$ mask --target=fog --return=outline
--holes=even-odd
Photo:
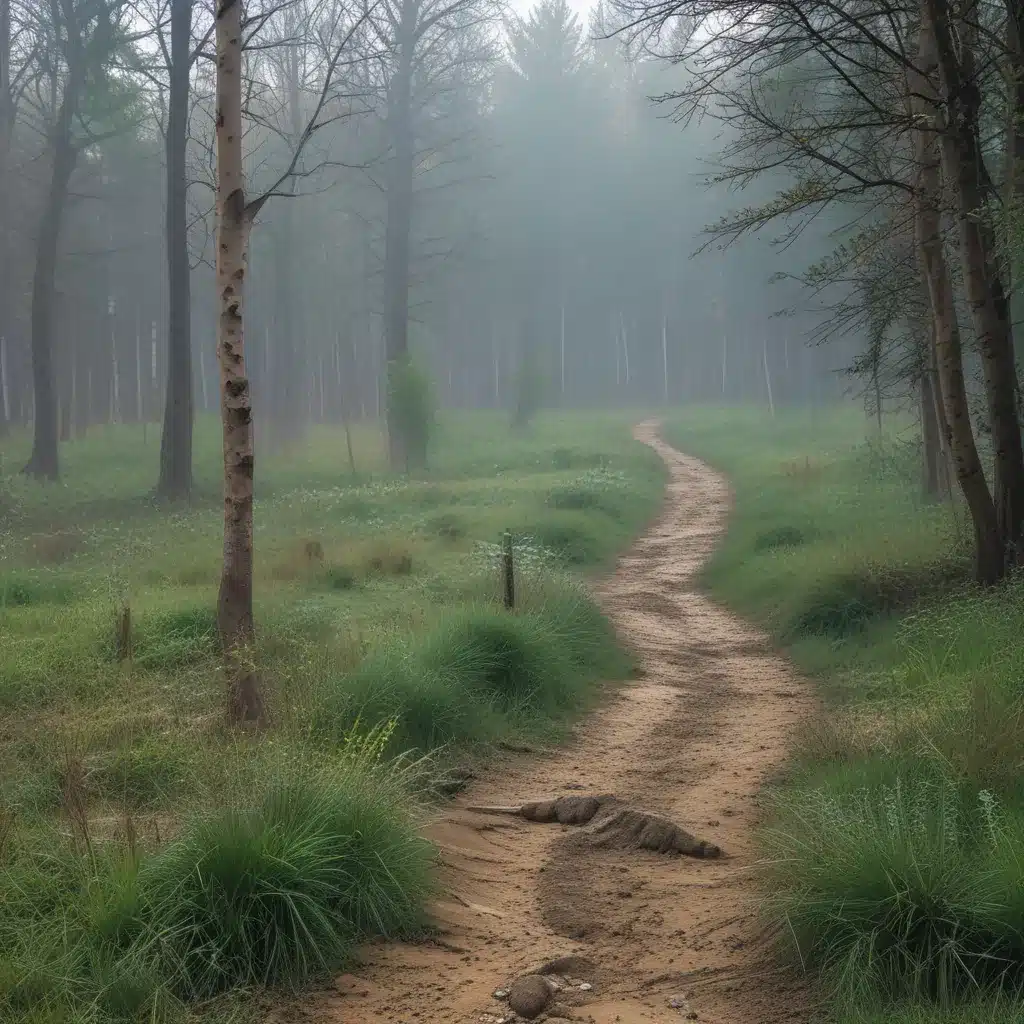
[[[417,39],[408,112],[412,194],[394,180],[396,41],[375,10],[353,11],[305,2],[253,20],[245,71],[245,171],[248,191],[274,190],[252,225],[244,343],[256,418],[268,437],[296,437],[309,422],[376,417],[383,411],[389,338],[407,330],[409,349],[446,407],[512,407],[522,366],[532,361],[546,406],[630,406],[697,401],[822,402],[849,388],[840,372],[862,346],[856,335],[817,345],[823,315],[805,289],[774,278],[801,273],[837,243],[827,227],[815,225],[787,247],[766,231],[723,244],[705,228],[785,184],[784,173],[763,176],[747,191],[712,183],[731,130],[714,116],[674,121],[672,105],[651,100],[678,87],[681,70],[603,37],[613,21],[601,8],[580,16],[558,0],[513,15],[483,0],[463,0]],[[51,331],[52,373],[62,439],[107,421],[162,421],[168,389],[169,333],[183,335],[181,291],[172,324],[165,239],[170,26],[167,5],[113,10],[112,19],[125,42],[92,59],[70,134],[75,156],[60,214],[52,295],[41,282],[37,240],[53,210],[53,137],[60,125],[63,67],[35,69],[29,45],[68,28],[46,24],[45,13],[15,4],[9,143],[4,157],[3,423],[29,429],[35,416],[32,358],[34,284],[38,333]],[[193,9],[185,159],[191,374],[197,413],[217,411],[213,95],[209,12],[199,3]],[[398,269],[403,243],[387,236],[406,221],[408,265]],[[299,148],[294,174],[281,178]]]

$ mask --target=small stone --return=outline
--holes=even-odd
[[[687,1020],[697,1020],[698,1016],[697,1012],[691,1011],[685,1015]]]
[[[668,1002],[671,1007],[677,1009],[684,1010],[688,1009],[688,1002],[683,996],[673,996],[669,998]]]
[[[579,985],[579,989],[582,991],[591,991],[593,988],[593,984],[586,982],[584,982]]]
[[[503,1000],[507,998],[509,994],[508,990],[499,988],[493,992],[493,998],[500,1000]]]
[[[510,988],[509,999],[509,1006],[515,1013],[524,1018],[530,1020],[534,1019],[542,1013],[552,998],[553,991],[546,979],[538,975],[525,975],[514,982]]]

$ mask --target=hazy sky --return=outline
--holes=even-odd
[[[579,15],[581,23],[586,27],[589,13],[593,5],[592,0],[567,0],[569,6],[573,11]],[[525,15],[530,9],[535,4],[536,0],[512,0],[511,6],[518,14]]]

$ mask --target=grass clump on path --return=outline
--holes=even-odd
[[[957,505],[922,500],[913,427],[878,438],[858,411],[850,410],[782,411],[774,418],[750,410],[710,411],[675,419],[666,433],[671,442],[728,474],[737,500],[729,533],[705,574],[713,595],[763,624],[803,670],[822,680],[827,709],[807,730],[774,793],[765,830],[767,912],[779,923],[796,961],[815,973],[833,998],[833,1017],[847,1024],[936,1024],[1024,1020],[1024,689],[1024,579],[1014,577],[995,591],[981,592],[972,585],[965,517]]]

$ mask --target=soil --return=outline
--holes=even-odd
[[[644,672],[580,725],[571,746],[551,753],[505,756],[469,784],[428,831],[441,850],[445,896],[433,909],[438,931],[428,943],[370,945],[353,974],[268,1018],[277,1022],[314,1021],[329,1024],[459,1024],[515,1020],[505,997],[517,978],[541,971],[560,987],[545,1014],[601,1024],[696,1020],[714,1024],[769,1024],[810,1019],[809,999],[799,979],[775,964],[770,954],[771,935],[759,914],[754,835],[760,787],[784,759],[795,727],[816,708],[811,688],[769,646],[765,637],[699,592],[697,576],[725,529],[731,496],[726,481],[706,465],[664,444],[654,423],[643,423],[635,434],[662,456],[671,474],[660,518],[596,588],[602,605],[640,657]],[[588,828],[558,815],[484,814],[470,807],[514,808],[572,793],[615,796],[615,803],[721,849],[721,856],[672,856],[692,851],[639,843],[586,841]]]

